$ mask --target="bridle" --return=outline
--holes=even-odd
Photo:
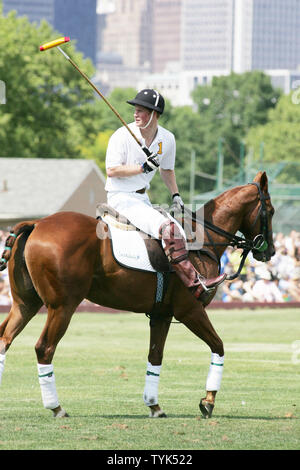
[[[268,219],[268,215],[266,205],[266,200],[270,199],[270,194],[264,195],[258,183],[254,182],[250,183],[257,187],[261,204],[256,217],[251,227],[255,226],[258,218],[260,215],[260,222],[261,234],[256,237],[262,236],[263,238],[259,247],[260,248],[253,248],[257,250],[255,251],[263,252],[267,250],[268,246],[269,235]]]
[[[239,268],[234,275],[227,277],[227,280],[235,279],[240,273],[243,267],[245,261],[250,251],[262,253],[266,251],[268,247],[269,234],[268,221],[268,215],[266,205],[266,200],[270,199],[270,194],[265,195],[262,191],[259,184],[254,182],[249,183],[250,184],[257,186],[260,203],[260,207],[254,221],[250,227],[254,227],[259,217],[260,217],[260,234],[256,236],[251,240],[244,237],[241,237],[226,231],[206,220],[197,218],[195,213],[185,208],[184,210],[190,215],[192,222],[200,223],[203,226],[209,242],[203,244],[203,246],[208,246],[213,248],[214,256],[206,250],[197,250],[199,253],[203,251],[217,261],[220,269],[220,259],[215,248],[218,246],[231,246],[237,249],[242,249],[243,251]],[[229,241],[226,243],[215,243],[210,235],[209,231],[211,231],[226,238]]]

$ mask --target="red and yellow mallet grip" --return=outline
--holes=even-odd
[[[70,38],[68,37],[62,37],[60,38],[55,40],[44,44],[40,46],[40,51],[44,51],[70,41]]]

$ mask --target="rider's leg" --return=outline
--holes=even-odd
[[[163,247],[173,268],[186,287],[190,289],[198,300],[202,294],[201,300],[204,300],[208,289],[217,287],[226,277],[226,273],[213,279],[206,279],[197,272],[188,258],[188,252],[186,248],[186,242],[183,229],[179,225],[174,219],[166,217],[153,208],[147,194],[127,193],[115,193],[108,197],[108,203],[123,215],[129,219],[131,223],[141,230],[157,239],[161,239]]]
[[[208,289],[216,287],[224,281],[226,277],[226,273],[211,279],[206,279],[198,273],[188,258],[188,252],[186,248],[186,243],[176,224],[170,220],[166,220],[160,228],[160,235],[165,252],[173,268],[184,284],[194,295],[196,298],[201,300],[201,295],[206,293]]]

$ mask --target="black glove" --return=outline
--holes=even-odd
[[[154,153],[151,153],[147,147],[143,147],[143,150],[147,156],[147,160],[146,161],[142,166],[143,171],[144,173],[148,173],[152,171],[157,169],[160,166],[159,159],[158,155]]]

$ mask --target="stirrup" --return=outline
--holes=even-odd
[[[207,287],[199,274],[197,274],[197,276],[196,280],[200,283],[202,287],[204,292],[208,293],[213,291],[216,288],[209,288]]]
[[[192,293],[198,301],[199,301],[205,304],[209,303],[211,298],[215,295],[216,287],[205,288],[197,297],[195,294],[196,292],[199,287],[199,285],[195,287],[190,289]]]

